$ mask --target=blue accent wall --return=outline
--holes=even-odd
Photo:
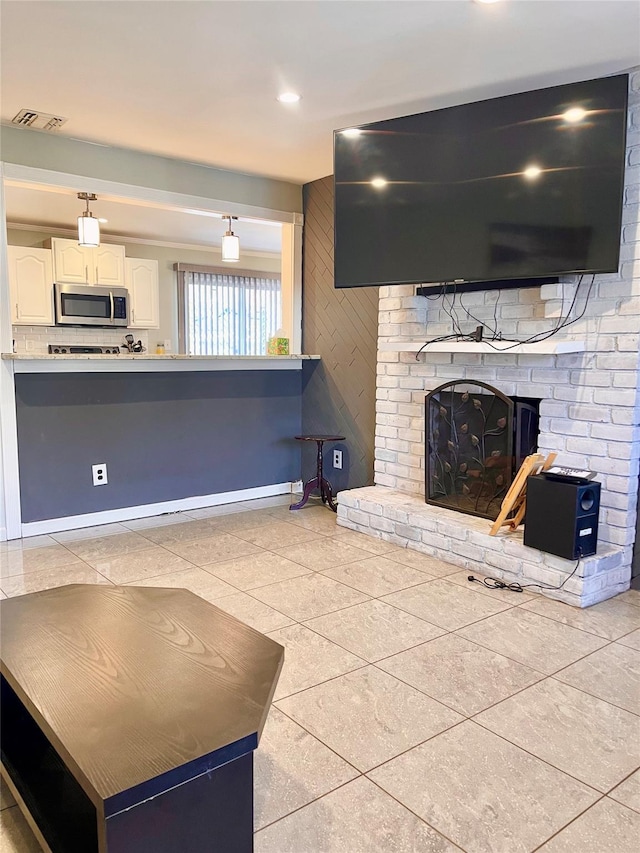
[[[68,374],[24,374],[16,376],[16,396],[22,515],[23,523],[294,481],[301,477],[299,443],[292,438],[301,431],[301,370],[150,373]],[[93,487],[91,464],[107,462],[109,484]]]

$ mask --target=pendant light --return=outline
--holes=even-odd
[[[78,225],[78,245],[88,247],[98,247],[100,244],[100,231],[99,220],[93,216],[89,208],[89,202],[97,200],[97,196],[93,193],[79,192],[78,199],[86,202],[86,211],[77,219]]]
[[[228,215],[223,217],[228,219],[229,226],[222,238],[222,244],[221,249],[223,262],[238,262],[240,255],[240,246],[239,237],[234,234],[232,230],[232,219],[238,220],[235,216]]]

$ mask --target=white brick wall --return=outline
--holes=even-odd
[[[412,494],[424,499],[424,399],[427,392],[452,379],[482,380],[508,394],[541,398],[540,452],[557,451],[559,464],[596,470],[603,489],[598,555],[611,553],[617,556],[598,570],[611,572],[611,583],[598,579],[597,587],[574,577],[566,594],[582,606],[613,594],[628,580],[636,518],[640,448],[639,342],[640,338],[640,87],[640,70],[632,75],[621,247],[620,272],[596,276],[583,317],[557,333],[555,340],[585,340],[586,353],[551,356],[500,354],[466,354],[390,352],[383,346],[387,340],[427,340],[454,331],[447,310],[452,298],[426,299],[415,296],[413,285],[380,287],[378,382],[375,453],[375,483],[409,499]],[[504,338],[520,339],[552,329],[556,319],[568,310],[578,285],[578,276],[571,276],[556,284],[538,288],[468,293],[456,299],[456,310],[462,329],[471,332],[480,321],[489,331],[496,326]],[[369,529],[413,547],[443,550],[450,562],[471,567],[475,559],[522,577],[539,578],[532,567],[539,561],[508,551],[496,540],[471,543],[481,551],[453,544],[467,539],[459,533],[469,528],[469,517],[452,512],[447,529],[424,529],[424,503],[421,516],[412,519],[422,535],[419,541],[406,528],[389,530],[368,522],[361,508],[350,509],[359,516],[339,513],[340,523]],[[567,568],[545,555],[545,575],[552,584]],[[572,316],[581,315],[591,278],[585,275]],[[484,537],[490,523],[483,521],[479,536]],[[478,319],[467,317],[461,305]]]
[[[340,492],[337,521],[340,525],[404,547],[408,547],[473,572],[481,572],[509,581],[559,586],[564,583],[562,590],[534,590],[576,606],[585,607],[610,597],[629,588],[631,547],[623,548],[608,544],[600,545],[597,554],[582,560],[576,574],[569,578],[576,563],[526,547],[523,543],[522,529],[514,534],[500,532],[495,538],[489,535],[489,524],[486,520],[460,514],[453,511],[425,504],[421,496],[379,486]]]

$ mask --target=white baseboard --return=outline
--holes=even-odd
[[[115,509],[21,524],[22,537],[52,533],[110,523],[126,521],[174,512],[185,511],[260,498],[292,493],[294,483],[283,483],[215,494],[191,497],[177,500]],[[0,539],[2,533],[0,528]]]

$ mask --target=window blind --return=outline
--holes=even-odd
[[[186,271],[184,282],[184,324],[186,353],[194,355],[265,355],[267,351],[267,341],[282,324],[281,283],[279,279],[257,275],[214,273]]]

